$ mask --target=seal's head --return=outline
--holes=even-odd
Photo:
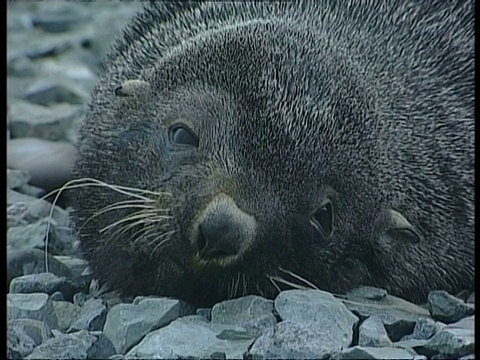
[[[256,20],[252,9],[245,13],[238,10],[236,23],[200,32],[167,50],[158,44],[160,36],[152,30],[155,44],[145,35],[128,47],[118,45],[94,93],[90,111],[80,132],[75,172],[78,177],[97,179],[111,185],[75,188],[74,216],[84,253],[99,278],[128,294],[153,294],[183,298],[198,305],[208,305],[226,298],[253,293],[272,297],[284,283],[302,278],[323,289],[341,293],[359,284],[378,285],[400,295],[420,300],[432,286],[451,282],[437,270],[449,266],[451,258],[440,258],[436,264],[424,261],[425,253],[438,250],[434,239],[445,234],[444,227],[422,229],[420,225],[429,223],[428,205],[417,203],[401,189],[402,176],[391,171],[395,147],[411,134],[411,128],[401,126],[392,133],[391,101],[407,95],[395,87],[386,98],[383,90],[392,80],[377,75],[388,68],[365,67],[344,50],[346,38],[334,39],[311,19],[306,22],[282,19]]]

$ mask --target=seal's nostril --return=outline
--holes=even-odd
[[[202,257],[209,258],[232,256],[236,255],[239,250],[239,244],[242,240],[239,236],[235,236],[234,227],[237,225],[222,216],[214,216],[203,220],[199,225],[197,237],[195,240],[195,245],[198,252]]]

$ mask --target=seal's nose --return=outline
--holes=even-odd
[[[210,216],[202,221],[199,225],[199,232],[198,232],[196,245],[200,256],[208,258],[232,256],[236,255],[240,249],[240,244],[242,240],[238,231],[235,231],[236,224],[231,221],[228,217],[223,214],[219,214],[215,216]]]
[[[192,243],[199,256],[205,258],[223,258],[238,255],[252,243],[255,236],[256,228],[256,222],[254,218],[240,209],[236,204],[233,199],[224,194],[220,194],[210,202],[199,218],[192,241]]]

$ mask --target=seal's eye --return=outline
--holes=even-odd
[[[195,133],[184,124],[176,124],[171,127],[169,132],[170,134],[170,141],[174,144],[178,145],[198,147],[199,143],[198,138]]]
[[[320,208],[315,211],[311,220],[310,221],[313,227],[317,229],[321,233],[324,238],[329,238],[333,233],[333,226],[334,210],[332,202],[328,199]]]

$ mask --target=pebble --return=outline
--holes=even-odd
[[[359,328],[359,332],[358,345],[364,347],[392,347],[392,342],[389,337],[384,325],[381,319],[375,316],[372,316],[363,321]]]
[[[45,322],[37,320],[25,318],[20,318],[22,319],[17,319],[8,321],[8,328],[16,328],[20,332],[25,334],[30,337],[33,341],[35,346],[39,345],[52,337],[51,330],[49,326]]]
[[[14,189],[22,186],[26,184],[27,184],[30,179],[30,175],[27,171],[21,170],[7,169],[7,188],[10,189]]]
[[[68,301],[54,301],[52,300],[53,308],[58,320],[58,330],[65,332],[70,328],[72,324],[78,317],[81,311],[81,307]]]
[[[147,334],[152,331],[167,325],[172,321],[180,317],[194,313],[194,309],[190,307],[183,302],[178,300],[163,298],[159,298],[137,297],[132,304],[119,304],[114,306],[108,313],[103,330],[105,335],[111,340],[118,354],[125,354],[131,347],[135,345]]]
[[[463,318],[474,314],[474,308],[471,304],[467,304],[461,300],[447,293],[446,291],[441,290],[439,291],[433,291],[428,294],[428,308],[433,318],[448,324],[456,322]]]

